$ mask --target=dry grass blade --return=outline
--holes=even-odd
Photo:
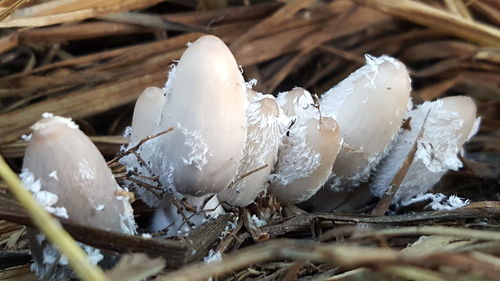
[[[265,20],[260,23],[247,32],[241,35],[230,46],[232,50],[237,50],[241,48],[243,44],[253,38],[258,34],[264,32],[271,27],[275,26],[286,19],[292,16],[301,9],[306,7],[311,4],[314,0],[292,0],[287,4]]]
[[[455,77],[437,83],[429,86],[423,89],[418,91],[416,94],[421,100],[428,101],[433,100],[441,96],[449,89],[450,89],[459,83],[464,79],[464,75],[460,74]]]
[[[379,237],[386,236],[384,237],[405,236],[410,235],[410,236],[433,235],[450,236],[464,238],[477,239],[487,241],[500,241],[500,233],[496,231],[475,230],[462,228],[457,228],[441,226],[417,226],[413,227],[403,227],[391,229],[387,229],[374,231],[369,231],[362,233],[358,233],[352,238],[357,239],[365,239],[369,237]]]
[[[140,254],[129,254],[122,256],[118,264],[110,270],[105,272],[106,276],[111,280],[116,281],[140,281],[157,274],[165,267],[165,261],[160,258],[152,259],[147,256],[148,255],[138,253]]]
[[[29,3],[31,0],[7,0],[0,3],[0,21],[3,20],[18,9]]]
[[[47,112],[51,112],[57,115],[70,116],[74,118],[79,118],[102,112],[121,105],[134,101],[145,87],[152,85],[161,85],[166,75],[161,72],[157,73],[138,77],[134,79],[106,84],[91,90],[87,90],[77,91],[67,95],[63,98],[49,100],[35,104],[19,110],[4,114],[0,114],[0,129],[3,133],[0,137],[0,143],[4,143],[16,140],[22,134],[28,132],[28,128],[39,119],[42,113]]]
[[[382,268],[382,271],[390,273],[397,276],[404,277],[402,278],[418,281],[444,281],[449,280],[444,275],[432,270],[426,270],[421,268],[410,266],[390,266]]]
[[[430,6],[423,3],[411,0],[355,0],[353,1],[404,19],[413,22],[438,30],[442,31],[460,38],[486,46],[500,47],[500,30],[491,26],[484,24],[467,20],[444,11]]]
[[[127,144],[129,141],[122,136],[90,136],[90,138],[104,156],[111,156],[116,154],[119,150],[121,146]],[[11,158],[18,158],[23,157],[26,148],[28,143],[22,140],[14,142],[3,145],[0,145],[0,152],[4,157]]]
[[[14,48],[18,45],[18,42],[19,38],[17,33],[12,33],[8,35],[1,38],[0,39],[0,54],[1,54]]]
[[[470,12],[462,0],[446,0],[444,1],[448,9],[454,14],[464,18],[464,19],[471,20],[473,19],[471,14]]]
[[[139,9],[149,7],[162,1],[160,0],[143,0],[139,1],[135,0],[115,1],[103,1],[93,0],[89,1],[67,0],[56,0],[32,6],[18,10],[16,14],[10,16],[0,23],[0,28],[23,27],[33,27],[44,26],[68,22],[74,22],[115,12]]]
[[[435,254],[415,256],[402,253],[388,249],[330,244],[326,244],[296,240],[278,239],[251,246],[241,250],[237,253],[227,255],[222,261],[208,264],[194,264],[168,274],[158,277],[155,281],[177,280],[190,281],[204,280],[211,277],[220,277],[239,269],[258,263],[274,260],[286,259],[291,260],[306,260],[318,263],[327,263],[333,265],[340,265],[350,268],[361,266],[378,267],[398,263],[402,265],[430,266],[442,263],[442,259],[446,259],[445,264],[464,267],[469,262],[469,268],[474,268],[491,277],[500,273],[500,268],[491,268],[491,264],[487,265],[480,263],[476,258],[461,254],[440,252]]]
[[[127,13],[119,13],[108,15],[101,17],[102,19],[124,23],[139,25],[155,28],[165,29],[179,31],[194,32],[198,32],[211,33],[211,30],[201,27],[193,26],[185,24],[168,21],[166,21],[157,16],[147,14],[137,13],[133,13],[129,12]]]

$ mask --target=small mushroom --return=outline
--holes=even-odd
[[[296,88],[291,91],[279,95],[278,102],[291,121],[289,129],[283,137],[283,140],[278,152],[278,160],[275,166],[275,171],[271,178],[271,185],[268,191],[275,195],[279,201],[290,203],[298,203],[308,199],[317,192],[330,176],[332,167],[340,148],[341,140],[338,126],[334,119],[326,117],[321,117],[318,108],[313,104],[313,100],[309,92],[300,88]]]
[[[45,113],[43,119],[32,125],[33,133],[25,153],[21,177],[25,186],[32,192],[35,198],[48,212],[79,224],[95,227],[108,231],[131,234],[135,233],[135,224],[132,210],[125,192],[116,182],[102,155],[88,137],[69,119]],[[43,275],[52,263],[56,262],[54,255],[58,252],[35,230],[30,229],[28,236],[38,275]],[[93,258],[95,264],[103,258],[98,249],[94,249],[85,245],[81,245]],[[56,270],[62,276],[68,273],[68,268],[60,267]],[[64,265],[65,260],[60,258],[60,264]]]
[[[409,75],[404,65],[395,59],[387,56],[375,57],[366,55],[367,64],[354,72],[336,86],[323,94],[320,103],[323,115],[336,120],[342,130],[342,137],[344,141],[343,147],[334,164],[332,178],[328,185],[330,189],[338,191],[352,188],[367,180],[372,170],[389,149],[400,128],[406,113],[411,104],[410,97],[411,88]]]
[[[148,136],[154,135],[158,127],[165,100],[165,96],[162,90],[157,87],[147,87],[142,93],[137,100],[135,104],[132,123],[131,143],[136,144],[142,139]]]
[[[371,187],[371,192],[380,197],[388,190],[390,183],[404,162],[423,125],[424,127],[422,139],[418,141],[417,151],[408,171],[395,196],[394,201],[401,201],[426,192],[432,188],[448,170],[457,170],[463,165],[458,156],[462,151],[463,144],[467,141],[477,132],[480,118],[476,118],[476,105],[470,97],[462,96],[455,96],[441,99],[431,102],[426,102],[409,113],[411,129],[403,130],[389,154],[377,168],[377,172]],[[427,114],[429,114],[425,123],[424,121]]]
[[[269,95],[263,95],[247,89],[248,97],[251,103],[247,106],[247,127],[248,125],[246,144],[243,157],[235,180],[231,185],[218,193],[219,199],[235,206],[243,207],[253,202],[258,195],[267,188],[266,183],[271,172],[275,164],[283,130],[283,123],[280,117],[280,109],[274,97]]]

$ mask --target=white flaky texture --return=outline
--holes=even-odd
[[[320,102],[322,114],[335,119],[342,131],[342,137],[344,141],[344,146],[337,158],[333,168],[333,173],[329,185],[332,190],[345,190],[358,185],[368,179],[370,173],[390,147],[398,132],[410,104],[410,97],[411,85],[408,73],[404,65],[396,59],[387,56],[375,57],[366,55],[367,64],[354,72],[336,86],[323,94]]]
[[[227,46],[218,37],[208,35],[201,37],[189,46],[182,56],[175,70],[175,74],[170,77],[167,83],[171,87],[165,101],[160,123],[160,131],[172,127],[173,131],[156,139],[158,149],[154,152],[152,164],[154,173],[158,175],[163,185],[168,188],[172,187],[180,193],[198,196],[210,193],[215,193],[228,186],[235,176],[243,155],[247,129],[245,111],[245,84],[243,78],[234,58]]]
[[[133,215],[133,211],[124,192],[116,182],[102,155],[88,137],[68,118],[44,114],[44,118],[32,126],[33,131],[31,139],[26,149],[21,177],[25,186],[30,190],[37,201],[49,212],[78,224],[95,227],[103,230],[129,234],[134,234],[136,228]],[[55,251],[47,241],[35,241],[36,231],[30,229],[28,234],[31,248],[35,263],[34,269],[42,276],[52,264],[49,253]],[[70,274],[68,268],[58,267],[54,276]],[[102,257],[97,250],[84,245],[86,252],[95,253],[94,257]]]
[[[280,94],[278,100],[279,104],[290,119],[290,128],[284,136],[278,152],[278,160],[275,166],[275,172],[271,177],[271,185],[268,191],[273,194],[281,201],[291,203],[296,203],[304,201],[314,195],[330,176],[332,167],[340,148],[341,139],[338,126],[334,119],[320,116],[318,109],[314,105],[310,93],[303,89],[297,88],[292,91]]]
[[[266,189],[266,183],[276,161],[279,146],[281,141],[281,137],[285,127],[280,119],[280,109],[276,101],[273,96],[258,94],[250,90],[246,92],[251,91],[248,97],[250,103],[247,108],[247,127],[248,125],[246,144],[243,157],[235,180],[231,185],[218,193],[219,199],[235,206],[243,207],[253,202],[258,195]],[[263,166],[267,167],[255,171]]]
[[[151,223],[150,230],[154,232],[162,232],[164,233],[163,237],[183,236],[189,234],[191,230],[201,225],[210,219],[215,218],[224,212],[216,195],[210,195],[199,197],[191,196],[184,196],[184,202],[193,208],[192,210],[188,209],[181,205],[181,209],[174,205],[156,209]]]
[[[149,136],[154,135],[154,134],[158,127],[165,100],[163,90],[157,87],[147,87],[142,93],[137,100],[135,104],[132,123],[131,143],[136,144],[142,139]]]
[[[424,126],[422,138],[418,142],[415,157],[408,171],[395,196],[395,201],[407,200],[416,195],[425,193],[433,187],[448,170],[457,170],[463,165],[458,156],[462,151],[463,144],[471,138],[478,130],[479,118],[476,119],[476,105],[471,98],[463,96],[453,96],[430,102],[426,102],[409,113],[411,129],[402,131],[398,140],[391,150],[387,158],[385,158],[379,166],[371,189],[372,193],[380,197],[389,189],[390,183],[404,162],[413,144],[418,136],[420,129]],[[427,114],[429,114],[425,123],[424,121]]]

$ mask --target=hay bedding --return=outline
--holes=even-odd
[[[61,220],[65,229],[78,241],[124,255],[120,263],[105,273],[110,280],[204,280],[210,279],[223,280],[500,280],[499,184],[500,166],[499,116],[500,62],[500,6],[495,0],[391,1],[364,0],[346,1],[205,1],[39,1],[7,0],[0,3],[0,152],[14,171],[18,172],[26,145],[20,138],[43,112],[72,117],[108,159],[112,159],[126,141],[121,135],[132,114],[132,103],[146,86],[163,86],[171,62],[179,58],[187,42],[193,41],[203,33],[214,33],[226,42],[243,68],[246,80],[257,78],[256,91],[275,93],[300,85],[315,93],[323,93],[364,63],[363,54],[389,54],[403,61],[411,71],[414,103],[460,93],[473,97],[483,120],[480,132],[467,144],[463,170],[448,173],[434,189],[447,195],[455,194],[473,201],[468,207],[447,211],[429,211],[421,201],[394,212],[386,201],[369,200],[354,212],[345,213],[340,210],[329,214],[309,213],[295,206],[282,206],[271,197],[260,198],[255,204],[219,217],[192,232],[188,237],[175,239],[156,239],[145,235],[133,237],[111,233]],[[30,257],[24,225],[33,226],[28,215],[8,190],[8,181],[1,181],[0,189],[0,280],[36,280],[29,270]],[[140,226],[148,221],[153,211],[137,200],[133,205]],[[127,176],[114,161],[113,169],[118,178]],[[266,218],[265,224],[251,218]],[[383,215],[389,209],[391,215]]]

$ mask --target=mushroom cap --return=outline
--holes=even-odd
[[[294,117],[300,115],[306,115],[304,114],[313,115],[317,117],[319,116],[319,112],[313,108],[314,101],[311,95],[308,91],[300,87],[296,87],[289,92],[283,92],[278,95],[277,102],[284,112],[286,116],[290,117]]]
[[[342,129],[342,135],[345,144],[350,150],[341,150],[334,165],[331,186],[334,189],[350,188],[367,179],[370,173],[390,146],[401,126],[410,102],[410,95],[411,87],[408,73],[404,65],[395,59],[387,56],[377,57],[366,56],[367,64],[354,72],[350,76],[328,91],[323,95],[320,104],[324,115],[335,119]]]
[[[280,109],[274,97],[269,95],[261,95],[260,99],[255,98],[255,101],[248,106],[247,111],[247,121],[248,127],[246,145],[244,152],[244,156],[239,167],[236,179],[229,187],[224,189],[218,193],[219,199],[235,206],[242,207],[246,206],[254,201],[258,194],[266,189],[266,183],[276,161],[279,146],[281,139],[283,128],[280,118]],[[267,167],[247,175],[246,174],[259,168],[267,164]]]
[[[310,118],[293,125],[288,136],[284,136],[284,145],[280,147],[274,178],[268,191],[276,196],[281,202],[295,203],[303,202],[315,194],[328,179],[331,173],[331,170],[341,146],[341,142],[340,131],[334,119],[326,117],[320,119]],[[297,156],[309,157],[311,155],[318,160],[312,167],[303,167],[301,160]],[[308,172],[297,171],[296,176],[292,175],[293,170],[305,170]],[[303,150],[301,154],[299,150]]]
[[[246,91],[247,95],[247,99],[250,103],[254,101],[262,96],[263,95],[259,93],[254,90],[247,88]]]
[[[156,153],[157,163],[154,168],[163,184],[167,187],[174,187],[178,192],[197,196],[210,193],[215,193],[228,186],[235,175],[242,157],[245,144],[247,126],[245,113],[246,91],[244,80],[233,56],[227,46],[219,38],[209,35],[201,37],[189,46],[182,56],[171,79],[171,92],[167,95],[160,125],[164,129],[175,127],[174,131],[158,138],[161,143],[161,149]]]
[[[116,182],[102,155],[86,135],[69,119],[56,116],[52,117],[48,116],[32,126],[33,131],[31,140],[27,147],[24,158],[22,177],[25,183],[34,193],[35,198],[46,204],[46,208],[54,207],[65,208],[70,220],[83,225],[88,225],[109,231],[127,233],[131,234],[135,232],[132,209],[126,197],[119,194],[121,189]]]
[[[387,156],[380,164],[371,187],[371,192],[378,196],[382,196],[388,188],[392,179],[404,162],[424,123],[425,117],[429,111],[422,137],[418,144],[414,159],[409,168],[407,173],[396,194],[395,201],[405,200],[430,190],[448,170],[456,170],[463,166],[457,154],[461,153],[462,146],[470,137],[476,133],[479,121],[476,117],[476,105],[471,98],[463,96],[453,96],[430,102],[426,102],[409,113],[411,129],[402,131],[397,141]]]
[[[142,93],[137,100],[135,104],[132,122],[132,126],[131,143],[136,143],[148,136],[154,135],[154,134],[158,127],[165,100],[165,96],[161,88],[155,87],[147,87]]]

